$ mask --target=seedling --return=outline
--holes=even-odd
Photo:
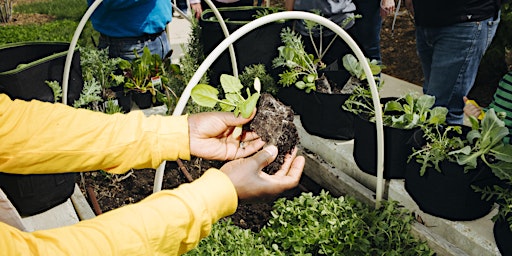
[[[257,93],[251,93],[250,89],[246,88],[247,99],[241,94],[243,87],[244,87],[238,78],[230,75],[223,74],[220,78],[220,82],[224,93],[224,99],[219,99],[219,90],[210,85],[204,84],[199,84],[194,87],[191,92],[191,96],[194,102],[203,107],[214,108],[218,105],[222,111],[233,112],[235,116],[241,115],[245,118],[249,118],[252,114],[260,97],[261,85],[259,78],[255,78],[253,86]],[[242,128],[241,126],[234,130],[234,136],[237,137],[242,133]]]

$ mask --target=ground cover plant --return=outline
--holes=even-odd
[[[310,193],[303,193],[291,200],[279,199],[274,204],[268,224],[263,227],[260,232],[254,232],[234,226],[231,221],[221,221],[213,226],[211,234],[200,242],[197,248],[191,251],[186,255],[433,255],[434,253],[425,243],[412,236],[410,232],[410,224],[414,218],[411,213],[394,202],[385,202],[381,208],[376,210],[348,196],[334,197],[322,190],[317,196]]]

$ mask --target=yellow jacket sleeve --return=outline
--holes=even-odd
[[[83,109],[75,109],[62,104],[54,104],[35,101],[29,102],[17,100],[11,101],[9,97],[0,93],[0,171],[5,172],[23,174],[88,171],[101,169],[114,173],[123,173],[132,168],[156,168],[163,160],[190,159],[187,116],[169,117],[155,115],[147,117],[140,111],[136,111],[125,114],[108,115]]]
[[[236,192],[228,177],[223,173],[215,169],[210,169],[201,178],[189,184],[183,184],[178,189],[162,191],[152,195],[139,203],[127,206],[108,212],[97,217],[71,226],[29,233],[23,232],[0,222],[0,246],[3,255],[135,255],[180,255],[196,246],[199,240],[209,234],[212,224],[222,217],[232,214],[236,210],[237,200]]]

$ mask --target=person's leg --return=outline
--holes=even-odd
[[[423,34],[426,38],[423,45],[418,44],[418,50],[425,74],[425,84],[424,91],[425,93],[436,97],[436,106],[445,106],[449,110],[447,122],[453,124],[462,124],[463,120],[463,110],[464,106],[463,97],[468,94],[474,82],[480,61],[494,35],[499,20],[494,22],[491,18],[481,22],[466,22],[446,27],[422,29]]]
[[[381,61],[380,44],[380,33],[382,20],[380,14],[380,0],[359,0],[354,2],[356,6],[356,13],[362,15],[362,18],[356,19],[353,28],[353,33],[354,39],[362,49],[365,56],[372,60],[376,60]]]

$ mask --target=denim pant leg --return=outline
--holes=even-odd
[[[355,40],[361,48],[366,57],[372,60],[376,60],[381,61],[380,42],[380,33],[382,24],[382,20],[380,14],[380,0],[359,0],[354,2],[356,5],[356,12],[362,15],[362,18],[356,19],[353,29],[353,34]]]
[[[463,106],[464,108],[463,96],[467,95],[472,87],[475,79],[482,56],[494,37],[499,20],[494,20],[492,18],[479,22],[466,22],[444,27],[417,27],[416,32],[417,48],[425,78],[423,88],[423,92],[436,97],[436,106],[445,106],[449,110],[447,122],[453,124],[462,124],[463,120]]]
[[[116,38],[116,39],[100,37],[98,48],[103,49],[109,47],[109,56],[112,58],[119,57],[128,60],[132,60],[136,58],[135,51],[138,56],[142,55],[144,47],[147,46],[152,54],[157,54],[164,58],[171,50],[169,41],[168,41],[166,32],[164,31],[161,35],[157,37],[152,40],[145,41],[141,39],[124,38]]]

